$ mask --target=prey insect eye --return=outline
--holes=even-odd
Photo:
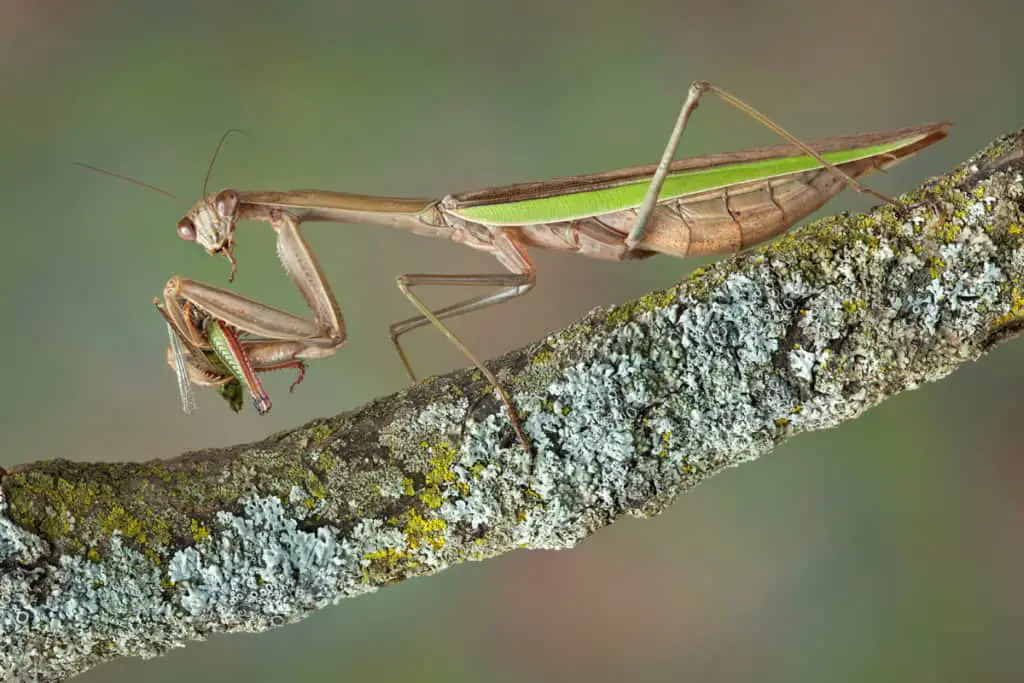
[[[232,217],[235,215],[239,201],[239,196],[234,190],[226,189],[218,193],[215,199],[215,207],[218,214],[223,217]]]
[[[196,231],[195,226],[191,219],[185,217],[180,220],[177,225],[177,232],[179,237],[188,241],[194,241],[196,238]]]

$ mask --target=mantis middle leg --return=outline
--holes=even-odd
[[[507,301],[527,293],[534,287],[536,278],[534,267],[527,254],[524,246],[506,230],[495,231],[494,254],[512,273],[496,274],[407,274],[399,276],[396,281],[397,287],[422,314],[391,324],[391,339],[410,379],[415,382],[416,378],[406,355],[399,342],[400,335],[431,323],[471,361],[498,392],[506,408],[512,426],[520,442],[529,452],[531,448],[522,430],[517,414],[509,396],[496,377],[442,320],[471,312]],[[496,292],[470,298],[433,311],[411,291],[412,287],[425,285],[448,286],[492,286],[503,288]]]

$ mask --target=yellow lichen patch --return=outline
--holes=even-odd
[[[673,289],[650,293],[639,298],[639,307],[646,311],[651,311],[667,307],[673,303],[678,299],[678,290],[674,288]]]
[[[403,572],[414,569],[419,563],[413,559],[409,553],[392,547],[387,547],[380,550],[365,554],[363,558],[366,564],[363,569],[362,576],[363,582],[377,585],[400,579]]]
[[[448,442],[439,442],[432,447],[433,454],[429,461],[430,469],[426,474],[425,480],[427,485],[439,485],[453,482],[457,479],[457,475],[452,469],[457,455],[455,450]]]
[[[307,436],[309,443],[315,446],[323,443],[332,435],[333,431],[327,424],[319,424],[309,429]]]
[[[422,488],[417,489],[415,480],[409,476],[402,480],[402,494],[408,496],[415,496],[429,509],[439,509],[443,503],[446,491],[453,486],[463,495],[468,495],[469,491],[468,485],[462,482],[458,482],[458,476],[453,467],[457,458],[457,453],[454,447],[446,442],[439,442],[432,445],[425,440],[418,443],[422,449],[429,450],[431,454],[427,462],[428,468],[424,475]]]
[[[428,508],[435,509],[439,508],[443,502],[443,498],[439,487],[435,485],[431,485],[424,488],[420,493],[418,497]]]
[[[368,553],[364,556],[364,559],[371,562],[375,562],[379,561],[383,562],[389,566],[393,566],[400,561],[408,558],[409,554],[392,547],[387,547],[381,550]]]
[[[1024,315],[1024,296],[1021,292],[1021,289],[1015,286],[1012,291],[1010,308],[1008,312],[994,321],[993,327],[997,328],[1021,319]]]
[[[540,365],[549,363],[553,357],[553,352],[547,348],[536,353],[530,362],[534,365]]]
[[[75,480],[44,472],[11,475],[7,490],[11,518],[29,528],[34,528],[51,542],[61,547],[87,555],[90,548],[99,553],[103,543],[113,534],[118,534],[130,541],[155,562],[159,562],[164,549],[171,539],[171,523],[156,513],[151,505],[145,504],[143,495],[148,485],[140,484],[134,501],[124,500],[122,492],[117,491],[107,484],[89,480]]]
[[[668,456],[670,452],[671,441],[672,435],[672,431],[666,431],[661,434],[661,445],[657,454],[657,457],[664,458]]]
[[[668,290],[653,293],[642,296],[638,300],[615,307],[607,315],[605,321],[606,328],[611,329],[629,321],[637,314],[643,312],[649,312],[667,307],[678,299],[678,289],[673,288]]]
[[[307,494],[300,502],[306,509],[312,510],[327,497],[327,488],[317,473],[297,463],[291,463],[287,469],[288,480]]]
[[[319,478],[311,474],[307,481],[307,485],[306,489],[315,503],[324,500],[327,495],[326,487]]]
[[[959,225],[951,221],[939,221],[935,229],[936,236],[942,241],[947,244],[952,244],[957,240],[962,230]]]
[[[613,308],[606,318],[606,327],[613,328],[623,324],[631,318],[635,310],[632,305],[628,304]]]
[[[71,524],[78,514],[94,505],[101,493],[98,485],[92,482],[74,484],[64,479],[46,476],[30,479],[23,474],[11,475],[11,481],[18,486],[10,490],[11,517],[22,524],[27,525],[37,522],[39,531],[52,540],[62,538],[71,532]],[[34,520],[28,514],[28,508],[35,499],[45,501],[40,519]]]
[[[134,539],[143,544],[148,541],[148,534],[140,518],[130,514],[122,505],[115,505],[101,519],[101,527],[105,534],[111,534],[119,531],[123,536]]]
[[[425,544],[430,546],[436,550],[441,550],[446,544],[445,532],[448,524],[442,519],[426,519],[414,511],[408,513],[404,526],[408,548],[415,549]]]
[[[867,307],[867,302],[863,300],[847,300],[842,303],[842,307],[845,312],[852,315]]]
[[[193,538],[198,544],[208,539],[210,535],[209,531],[202,523],[195,519],[191,519],[191,529]]]

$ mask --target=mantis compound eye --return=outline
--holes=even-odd
[[[177,223],[177,233],[180,238],[189,241],[195,241],[196,237],[196,230],[193,222],[189,217],[184,217]]]
[[[237,209],[239,201],[239,196],[234,190],[226,189],[218,193],[215,199],[215,206],[217,214],[222,217],[229,218],[233,218]]]

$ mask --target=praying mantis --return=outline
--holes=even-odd
[[[519,442],[531,450],[510,397],[495,375],[442,321],[522,296],[534,287],[537,274],[526,250],[532,247],[574,253],[605,260],[632,260],[663,254],[679,257],[735,252],[780,234],[848,186],[890,202],[896,202],[859,184],[856,179],[873,170],[888,168],[944,138],[950,124],[941,122],[883,132],[834,137],[804,143],[738,98],[707,82],[695,81],[690,87],[659,164],[446,195],[442,199],[371,196],[319,190],[205,192],[177,224],[178,235],[230,260],[232,282],[237,268],[233,255],[235,227],[240,220],[263,221],[274,230],[279,259],[313,315],[308,320],[219,287],[176,276],[169,279],[157,307],[168,323],[171,341],[167,359],[175,371],[186,413],[193,407],[191,385],[219,387],[231,403],[240,408],[240,390],[248,391],[261,414],[272,404],[258,377],[259,372],[287,368],[298,368],[300,382],[306,362],[335,354],[348,338],[342,313],[314,255],[299,230],[303,222],[355,223],[400,228],[425,237],[446,239],[493,255],[507,272],[480,274],[407,274],[398,276],[397,287],[420,313],[390,326],[390,336],[409,379],[417,381],[399,337],[431,323],[468,357],[499,394]],[[672,161],[687,123],[703,93],[710,91],[788,140],[791,144]],[[485,286],[497,289],[435,310],[429,308],[412,289],[425,286]]]

